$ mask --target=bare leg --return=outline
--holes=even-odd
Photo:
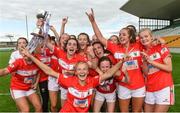
[[[35,93],[34,93],[28,96],[29,101],[32,103],[32,104],[35,109],[35,112],[42,112],[42,107],[39,96]]]
[[[57,112],[57,107],[56,109],[57,103],[58,99],[57,101],[58,98],[57,97],[58,92],[56,91],[49,91],[50,100],[51,106],[51,112]]]
[[[155,105],[153,104],[149,104],[145,103],[144,107],[144,111],[147,112],[153,112],[155,107]]]
[[[26,97],[20,97],[22,98],[15,99],[16,106],[17,106],[20,112],[29,112],[29,105]]]
[[[142,110],[144,102],[144,97],[133,97],[132,100],[132,111],[135,112],[142,112]]]
[[[107,112],[114,112],[115,108],[115,102],[107,102]]]
[[[154,112],[167,112],[170,106],[168,105],[162,105],[156,104],[155,107]]]
[[[121,112],[129,112],[129,107],[130,99],[119,99],[119,105]]]
[[[67,99],[61,99],[61,106],[62,108],[64,104],[66,100]]]
[[[104,101],[95,100],[94,103],[93,112],[100,112],[100,110],[104,102]]]

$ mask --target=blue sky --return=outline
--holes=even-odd
[[[70,34],[74,34],[77,35],[81,32],[85,32],[89,34],[91,36],[93,35],[93,31],[86,15],[85,14],[86,11],[90,11],[90,8],[93,8],[95,13],[96,20],[101,30],[106,37],[112,36],[111,32],[116,32],[120,30],[122,28],[129,24],[132,24],[138,27],[138,18],[134,16],[119,10],[120,7],[128,1],[129,0],[99,0],[95,1],[89,0],[40,0],[5,0],[0,0],[0,36],[5,36],[3,35],[11,34],[17,36],[23,36],[27,37],[26,34],[26,27],[25,18],[27,14],[28,20],[28,30],[29,34],[32,32],[35,27],[36,16],[37,12],[39,9],[43,9],[49,11],[52,15],[50,22],[51,26],[52,24],[59,32],[61,20],[64,17],[68,16],[69,20],[66,27],[66,32]],[[29,37],[31,37],[30,34]]]

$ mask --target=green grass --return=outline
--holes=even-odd
[[[17,109],[15,104],[10,95],[0,95],[0,112],[17,112]],[[173,58],[172,56],[173,68],[173,74],[174,84],[180,84],[180,79],[179,75],[180,73],[180,54],[172,54]],[[180,94],[180,86],[175,86],[175,105],[170,108],[169,112],[180,112],[180,95],[177,94]],[[0,93],[9,93],[9,87],[10,79],[10,75],[7,76],[1,77],[0,78]],[[8,65],[9,56],[11,52],[0,52],[0,68],[3,68]]]

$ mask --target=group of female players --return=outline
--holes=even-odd
[[[29,112],[29,105],[28,100],[33,105],[36,112],[57,112],[59,107],[57,107],[59,91],[60,91],[60,104],[61,102],[60,112],[88,112],[92,108],[94,112],[100,112],[104,102],[106,102],[105,106],[107,106],[104,111],[110,112],[114,112],[116,103],[117,101],[119,104],[119,108],[121,112],[129,112],[130,104],[132,112],[166,112],[174,102],[174,98],[172,74],[172,67],[171,56],[169,50],[162,39],[155,39],[152,35],[151,30],[147,28],[141,29],[137,35],[135,26],[130,25],[120,30],[119,36],[113,35],[108,39],[104,38],[96,22],[93,10],[91,12],[86,14],[91,24],[95,34],[91,41],[87,33],[80,33],[77,37],[64,33],[65,26],[69,18],[64,18],[62,22],[60,34],[57,33],[55,28],[53,26],[49,27],[54,34],[54,36],[48,35],[43,44],[40,44],[32,54],[27,51],[26,46],[28,42],[25,38],[19,38],[17,42],[17,50],[12,53],[10,58],[9,65],[5,68],[0,70],[0,76],[6,75],[11,73],[11,83],[10,87],[11,95],[15,102],[19,111],[22,112]],[[37,25],[43,26],[43,19],[37,20]],[[39,97],[36,90],[38,85],[41,97],[41,100]],[[50,99],[50,111],[48,108],[48,102]]]

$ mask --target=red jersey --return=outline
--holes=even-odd
[[[117,62],[117,61],[112,54],[108,54],[107,56],[111,61],[114,66]]]
[[[67,53],[66,53],[58,48],[56,47],[54,47],[54,55],[58,58],[58,62],[60,67],[62,70],[62,71],[66,70],[71,71],[75,70],[74,69],[75,64],[80,61],[86,61],[86,58],[85,58],[78,54],[76,54],[70,59],[67,58]],[[68,77],[70,75],[64,75]]]
[[[43,49],[42,49],[40,54],[37,54],[35,55],[37,59],[38,59],[43,63],[49,66],[50,66],[50,61],[51,61],[50,57],[52,56],[52,52],[49,52],[51,51],[47,48]],[[48,80],[48,75],[46,75],[41,69],[39,72],[40,77],[39,82],[42,82]]]
[[[111,93],[115,91],[116,87],[116,85],[113,77],[110,78],[106,80],[101,83],[100,84],[100,85],[96,87],[97,91],[101,92],[102,93]]]
[[[50,57],[46,56],[43,54],[37,54],[35,55],[37,59],[38,59],[43,63],[49,66],[50,66]],[[42,82],[48,80],[48,75],[46,75],[41,69],[39,72],[40,77],[39,82]]]
[[[131,59],[123,63],[123,66],[125,66],[127,70],[130,80],[129,83],[119,82],[119,84],[130,89],[135,89],[140,88],[144,86],[145,86],[144,79],[144,77],[141,70],[142,60],[142,56],[141,58],[140,51],[141,45],[140,45],[136,43],[134,44],[130,44],[128,49],[128,53],[131,58]],[[107,44],[107,49],[113,54],[115,59],[117,59],[117,61],[122,59],[124,56],[126,52],[126,49],[121,45],[113,44],[112,42],[108,41]]]
[[[70,59],[67,58],[67,53],[60,49],[56,47],[54,47],[54,55],[58,58],[59,68],[62,70],[58,72],[62,72],[63,73],[65,71],[74,71],[75,66],[77,62],[82,61],[86,61],[86,58],[85,58],[78,54],[72,55],[74,56]],[[70,76],[72,76],[75,74],[63,74],[66,78]],[[61,86],[66,89],[66,87],[62,85]]]
[[[160,90],[168,86],[169,86],[173,85],[173,81],[171,72],[167,72],[158,68],[157,68],[150,64],[148,64],[148,69],[149,69],[147,78],[147,82],[146,85],[147,91],[151,92]],[[169,49],[166,46],[162,45],[164,46],[160,45],[156,45],[158,46],[153,46],[147,53],[150,57],[150,59],[159,63],[163,64],[163,61],[166,57],[170,55]]]
[[[51,58],[50,66],[54,71],[58,72],[59,70],[59,66],[57,57],[55,57],[54,54]]]
[[[88,76],[86,79],[86,85],[82,86],[79,83],[78,77],[76,76],[74,76],[66,78],[61,74],[60,73],[58,80],[58,82],[62,84],[67,87],[68,87],[67,100],[62,108],[60,112],[88,112],[90,106],[93,93],[93,89],[98,85],[99,85],[99,76],[92,77]]]
[[[10,73],[14,72],[16,72],[12,75],[10,88],[12,89],[19,90],[25,90],[25,91],[29,90],[34,82],[35,82],[39,68],[32,62],[31,64],[27,64],[23,58],[19,58],[21,59],[14,60],[16,61],[14,62],[7,67],[7,68]]]

